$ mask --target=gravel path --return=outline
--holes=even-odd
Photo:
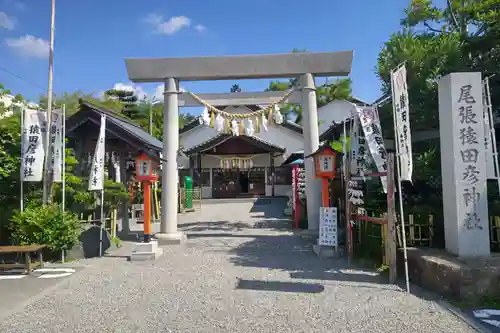
[[[203,213],[181,218],[183,227],[190,239],[187,245],[167,247],[163,256],[155,262],[131,263],[118,256],[84,261],[86,268],[61,282],[58,287],[33,300],[30,304],[7,317],[0,324],[0,332],[10,333],[37,332],[107,332],[164,332],[195,333],[212,332],[251,333],[320,332],[396,332],[400,333],[461,332],[475,332],[474,330],[432,301],[405,294],[398,287],[385,285],[375,273],[348,268],[342,260],[329,260],[316,258],[304,241],[285,230],[285,222],[280,220],[281,206],[276,204],[257,206],[247,202],[204,205]],[[127,252],[129,244],[120,251]]]

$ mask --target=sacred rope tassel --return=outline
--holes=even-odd
[[[239,135],[239,131],[238,124],[236,121],[237,120],[232,119],[234,120],[231,120],[231,131],[233,136],[237,136]]]
[[[217,132],[222,132],[224,129],[224,119],[220,114],[217,114],[216,118],[215,116],[215,128]]]
[[[230,161],[231,160],[226,160],[226,169],[230,169],[231,168]]]
[[[260,128],[259,117],[256,117],[255,120],[255,131],[256,133],[260,133]]]
[[[210,117],[210,122],[209,126],[210,128],[214,128],[215,124],[215,113],[213,112],[211,112]]]
[[[241,119],[239,122],[239,132],[241,135],[245,134],[245,128],[244,119]]]
[[[277,105],[275,105],[274,110],[274,120],[276,124],[282,124],[283,122],[283,117],[280,111],[280,107]]]
[[[261,125],[263,130],[267,132],[268,130],[267,124],[267,120],[265,115],[266,114],[262,113],[261,120]]]
[[[255,132],[254,125],[253,126],[253,121],[251,119],[247,119],[246,121],[247,123],[245,129],[245,134],[248,136],[253,136]]]
[[[223,169],[224,167],[224,160],[221,160],[220,163],[220,168]]]
[[[208,112],[208,108],[205,107],[199,119],[200,120],[200,124],[204,124],[205,126],[209,126],[210,124],[210,117]]]
[[[268,113],[268,126],[272,126],[273,124],[273,112],[271,108]]]
[[[225,133],[227,134],[231,134],[231,121],[229,119],[225,118],[224,117],[225,121],[224,119],[225,125]]]

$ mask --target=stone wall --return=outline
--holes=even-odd
[[[424,248],[408,248],[408,262],[410,281],[426,289],[437,293],[445,297],[461,301],[473,301],[485,297],[500,297],[500,255],[494,254],[488,258],[460,259],[449,254],[443,250]],[[403,250],[398,251],[398,275],[404,278],[404,265]]]

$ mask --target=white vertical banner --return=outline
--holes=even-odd
[[[356,175],[358,175],[360,170],[358,162],[359,138],[359,118],[355,115],[354,115],[350,132],[351,142],[350,141],[351,146],[350,167],[351,174]]]
[[[373,160],[377,168],[378,172],[387,172],[387,166],[386,161],[387,155],[384,143],[378,111],[375,107],[357,107],[360,124],[362,128]],[[385,193],[387,193],[387,176],[381,176],[380,178]]]
[[[51,157],[48,166],[52,173],[54,182],[62,182],[62,176],[63,148],[63,141],[62,132],[64,121],[63,113],[62,109],[52,110],[52,115],[51,119],[52,123],[50,128],[51,134],[51,140],[50,151]]]
[[[409,102],[407,82],[407,74],[405,65],[404,64],[391,73],[392,100],[393,104],[393,110],[396,122],[395,131],[395,138],[396,140],[398,157],[400,162],[400,179],[410,181],[412,180],[413,165],[412,156],[411,133],[410,129],[409,106]]]
[[[104,171],[105,149],[105,138],[106,120],[106,116],[102,114],[99,135],[94,154],[89,180],[89,191],[98,190],[103,190],[104,186]]]
[[[22,138],[22,146],[23,150],[21,153],[21,180],[24,182],[37,182],[42,181],[44,160],[45,154],[43,141],[46,128],[46,113],[41,111],[25,109],[24,112],[24,122]]]
[[[114,181],[118,183],[121,183],[121,175],[120,162],[120,158],[118,154],[118,152],[112,152],[111,154],[112,162],[115,172],[114,171],[115,177]]]

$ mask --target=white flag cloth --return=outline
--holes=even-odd
[[[42,181],[44,160],[45,155],[43,142],[45,141],[46,121],[46,113],[41,111],[31,110],[26,109],[24,112],[24,119],[22,141],[21,164],[21,177],[23,182],[37,182]]]
[[[377,109],[373,107],[357,107],[357,111],[359,116],[360,124],[362,128],[373,160],[377,168],[378,172],[386,172],[387,168],[386,159],[387,155],[382,134],[380,121]],[[387,193],[387,176],[381,176],[380,178],[385,193]]]
[[[401,65],[396,71],[391,72],[391,84],[393,95],[393,110],[396,122],[395,132],[396,140],[400,162],[400,179],[410,181],[412,180],[413,165],[412,156],[412,149],[410,125],[409,110],[409,101],[407,83],[407,75],[405,65]]]
[[[105,149],[105,140],[106,120],[106,116],[102,114],[99,134],[93,158],[92,168],[91,168],[89,180],[89,185],[88,189],[91,191],[96,190],[103,190],[104,182],[104,171]]]
[[[63,141],[62,132],[64,124],[63,113],[64,112],[60,109],[52,111],[52,116],[51,120],[52,124],[50,128],[51,133],[50,156],[49,162],[48,166],[53,174],[53,178],[52,178],[54,182],[62,182],[62,173],[63,153],[64,155],[63,146]]]

